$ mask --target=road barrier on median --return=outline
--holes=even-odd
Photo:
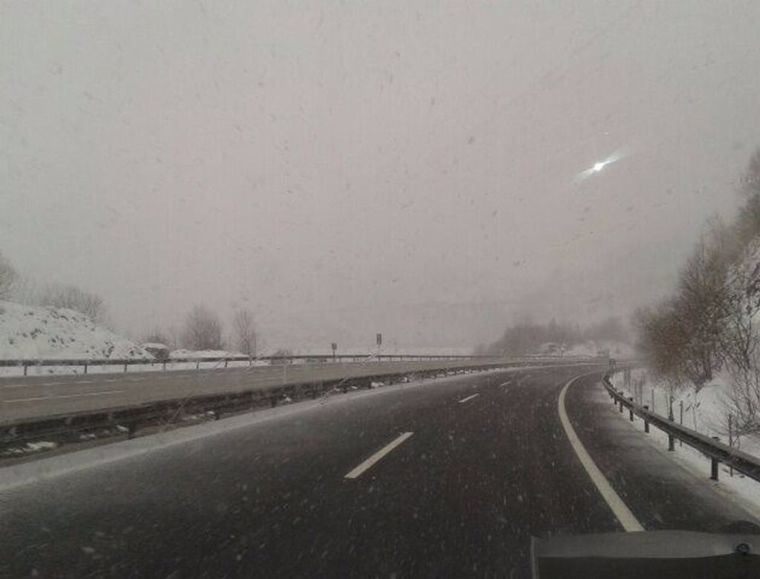
[[[52,441],[58,443],[67,443],[102,437],[110,437],[123,433],[132,438],[139,429],[152,426],[161,428],[173,424],[206,419],[218,419],[224,414],[239,413],[302,399],[315,398],[333,392],[343,392],[418,379],[492,369],[535,365],[534,359],[512,360],[470,360],[442,360],[438,362],[420,362],[386,363],[369,368],[364,364],[347,364],[337,373],[331,373],[329,379],[321,379],[316,370],[320,365],[287,383],[258,387],[251,386],[235,391],[201,393],[168,399],[148,401],[120,407],[107,407],[96,410],[69,412],[52,416],[43,415],[5,423],[0,420],[0,456],[9,456],[8,450],[34,441]]]
[[[610,380],[611,373],[603,377],[604,387],[622,414],[627,408],[631,422],[636,415],[644,421],[645,432],[649,432],[649,428],[652,424],[668,435],[668,451],[675,451],[675,440],[679,440],[704,454],[711,461],[710,478],[718,481],[718,467],[721,462],[754,480],[760,482],[760,459],[722,443],[718,440],[705,435],[676,423],[673,418],[666,418],[650,410],[647,406],[635,403],[632,397],[628,397],[622,392],[614,387]]]
[[[251,356],[204,357],[157,359],[132,358],[126,359],[0,359],[0,367],[17,367],[23,369],[23,373],[26,377],[29,368],[58,366],[81,367],[84,374],[88,374],[88,368],[98,366],[107,366],[122,367],[124,372],[128,372],[128,366],[162,366],[163,371],[173,364],[192,363],[199,369],[201,363],[212,363],[226,368],[230,362],[246,363],[250,366],[262,362],[272,365],[309,363],[320,362],[325,363],[371,361],[432,361],[455,360],[496,360],[501,358],[483,355],[436,355],[414,354],[347,354],[331,355],[292,355],[255,357]],[[536,356],[531,358],[537,361],[556,360],[556,357]],[[583,359],[582,357],[565,357],[564,360]]]

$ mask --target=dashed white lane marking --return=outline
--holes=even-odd
[[[85,393],[42,397],[38,397],[15,399],[5,400],[5,402],[9,404],[16,403],[31,402],[44,400],[65,399],[71,398],[86,397],[108,395],[121,393],[125,390],[109,390],[108,391],[104,391]]]
[[[588,474],[604,499],[626,532],[644,531],[643,527],[611,486],[588,453],[577,435],[568,417],[565,407],[565,398],[567,389],[580,377],[576,377],[565,384],[559,395],[558,406],[560,420],[567,436],[574,450]]]
[[[471,395],[462,399],[457,402],[461,404],[464,403],[465,403],[474,398],[480,395],[477,393],[472,395]]]
[[[511,380],[508,380],[499,385],[503,387],[511,384]]]
[[[399,436],[390,443],[375,453],[352,470],[344,476],[349,479],[356,479],[380,460],[414,434],[411,432],[405,432]]]

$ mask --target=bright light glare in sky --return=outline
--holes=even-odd
[[[595,162],[592,167],[577,174],[574,181],[578,183],[584,180],[594,174],[600,172],[609,165],[623,158],[626,155],[621,151],[617,151],[603,160]]]

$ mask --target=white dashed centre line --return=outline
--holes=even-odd
[[[468,402],[468,401],[473,399],[478,396],[480,395],[476,393],[476,394],[471,395],[458,401],[460,404]]]
[[[385,456],[414,434],[411,432],[406,432],[399,436],[390,443],[375,453],[352,470],[344,476],[349,479],[356,479]]]

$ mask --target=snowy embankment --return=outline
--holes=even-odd
[[[105,328],[96,325],[86,316],[73,310],[45,307],[28,306],[6,301],[0,301],[0,359],[8,360],[71,359],[142,359],[151,360],[152,356],[133,342]]]
[[[726,402],[729,383],[725,377],[719,376],[696,393],[693,388],[687,388],[674,396],[673,409],[674,420],[689,428],[711,437],[718,437],[722,443],[728,444],[728,412]],[[611,380],[616,388],[635,398],[641,393],[641,403],[663,416],[668,416],[669,389],[666,384],[652,379],[646,369],[633,369],[631,379],[631,386],[626,389],[622,372],[615,373]],[[760,483],[748,478],[721,464],[720,471],[720,483],[707,482],[719,486],[719,490],[730,497],[743,499],[744,505],[750,508],[755,516],[760,517]],[[710,469],[710,460],[698,451],[680,442],[676,442],[676,453],[668,453],[676,461],[699,477],[708,480]],[[618,415],[626,422],[646,436],[651,436],[661,450],[667,453],[668,435],[653,426],[649,435],[645,435],[643,421],[637,418],[633,424],[628,421],[628,412]],[[760,458],[760,438],[754,435],[735,437],[733,447]],[[637,383],[642,385],[637,389]]]
[[[595,341],[591,340],[582,343],[576,344],[568,348],[564,353],[565,356],[582,356],[593,357],[603,352],[614,358],[622,359],[631,358],[635,355],[632,347],[626,343],[613,341]]]

